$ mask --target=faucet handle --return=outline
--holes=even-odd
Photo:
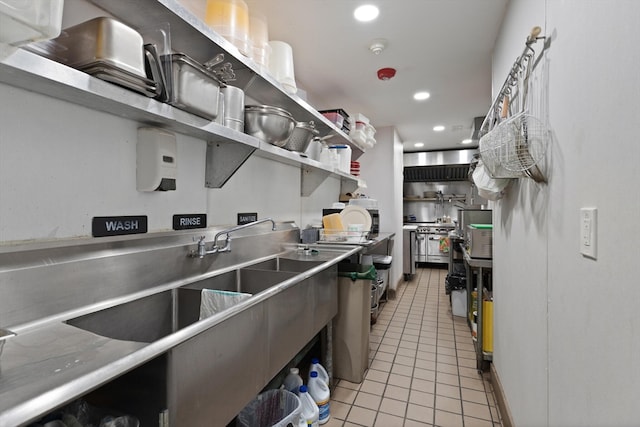
[[[192,237],[192,239],[195,243],[197,241],[199,243],[204,243],[206,236],[202,235],[204,236],[196,237]]]

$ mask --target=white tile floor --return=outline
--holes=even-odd
[[[429,426],[452,427],[499,427],[501,423],[491,385],[486,377],[477,373],[475,355],[469,329],[464,318],[452,316],[449,299],[445,292],[444,285],[447,269],[419,269],[411,281],[402,283],[396,293],[396,298],[384,304],[376,322],[371,328],[370,343],[370,366],[361,385],[340,380],[333,391],[331,401],[331,419],[323,426],[330,427],[347,426],[388,427],[403,426],[408,427]]]

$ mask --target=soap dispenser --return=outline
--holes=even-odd
[[[156,191],[167,191],[176,189],[177,160],[177,146],[175,134],[159,128],[139,128],[137,135],[137,190],[145,192]]]

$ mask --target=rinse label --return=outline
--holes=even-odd
[[[207,218],[206,214],[185,214],[181,215],[173,215],[173,229],[176,230],[195,229],[202,228],[206,228],[207,224]]]
[[[238,213],[237,216],[237,225],[242,225],[257,221],[258,219],[258,214],[256,213]]]
[[[122,235],[147,233],[147,216],[112,216],[110,217],[93,217],[92,222],[92,233],[93,237],[101,237]]]

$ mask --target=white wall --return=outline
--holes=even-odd
[[[329,178],[308,197],[300,197],[300,168],[252,156],[222,189],[206,189],[204,183],[206,142],[177,133],[178,151],[177,191],[144,193],[136,191],[136,143],[138,123],[5,85],[0,85],[0,98],[12,101],[0,103],[0,242],[91,236],[91,219],[95,216],[126,215],[149,215],[149,232],[171,230],[172,215],[183,213],[208,213],[208,225],[235,224],[237,212],[258,212],[260,219],[270,216],[279,221],[293,220],[304,228],[315,214],[320,219],[321,207],[330,205],[339,195],[339,179]]]
[[[494,280],[495,320],[494,365],[502,382],[516,426],[629,426],[638,424],[637,404],[640,393],[640,346],[637,332],[640,328],[637,304],[640,294],[633,264],[640,251],[639,236],[640,193],[635,183],[640,179],[637,119],[640,115],[640,86],[636,73],[640,65],[635,28],[640,17],[640,3],[630,0],[546,0],[512,0],[497,41],[494,60],[494,93],[502,83],[515,57],[521,53],[526,35],[532,26],[540,25],[551,42],[544,61],[536,72],[538,101],[534,106],[543,117],[547,115],[554,136],[547,160],[548,185],[535,184],[530,180],[520,180],[504,199],[495,204]],[[580,207],[598,207],[598,255],[595,261],[579,254]]]
[[[374,149],[368,151],[359,158],[361,165],[361,177],[366,181],[368,188],[361,191],[371,198],[378,200],[380,215],[380,231],[387,232],[395,232],[392,265],[389,278],[391,288],[395,290],[402,273],[402,214],[402,195],[403,173],[402,143],[394,127],[382,127],[377,130],[375,137],[377,142]]]

